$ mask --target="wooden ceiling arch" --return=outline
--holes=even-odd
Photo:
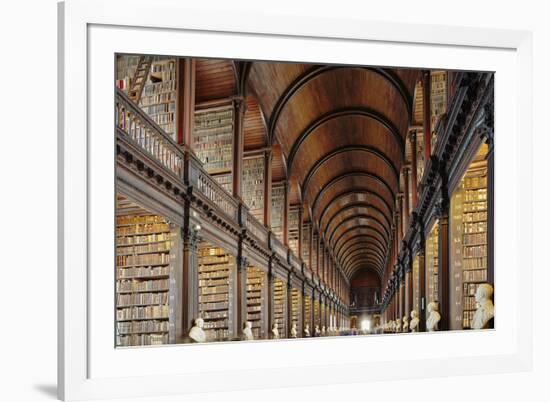
[[[333,241],[332,246],[335,251],[335,255],[339,255],[339,251],[347,238],[352,236],[356,234],[370,234],[378,238],[383,244],[387,244],[387,240],[384,235],[383,232],[378,229],[368,225],[355,225],[346,232],[342,233]]]
[[[292,164],[297,153],[303,143],[319,128],[325,124],[335,119],[343,118],[352,116],[372,119],[382,125],[388,131],[403,154],[405,151],[405,142],[403,138],[399,133],[397,127],[387,117],[373,109],[366,107],[348,107],[329,111],[314,121],[301,133],[292,146],[289,152],[288,163],[289,172],[291,172]]]
[[[355,243],[354,247],[350,248],[344,253],[342,255],[342,266],[345,266],[349,259],[357,255],[359,251],[367,250],[375,252],[381,259],[383,262],[384,258],[384,253],[379,249],[372,243]]]
[[[346,256],[342,261],[341,265],[346,272],[349,266],[355,266],[356,262],[365,258],[366,257],[373,260],[377,262],[376,267],[378,268],[383,266],[384,257],[379,255],[375,249],[367,248],[361,248],[363,249],[358,249]]]
[[[378,265],[376,261],[371,258],[365,258],[363,259],[355,260],[352,264],[348,265],[345,269],[343,269],[344,273],[350,278],[352,277],[354,273],[360,269],[371,267],[378,275],[381,279],[383,276],[383,271]]]
[[[358,234],[347,239],[341,245],[340,249],[336,255],[339,260],[344,257],[347,252],[353,247],[358,244],[375,244],[385,253],[387,252],[387,248],[381,243],[379,239],[371,235]]]
[[[316,195],[311,205],[314,213],[318,210],[320,199],[326,194],[330,191],[337,194],[331,198],[331,201],[337,197],[357,192],[367,194],[372,196],[379,200],[387,209],[390,216],[392,215],[393,207],[395,203],[395,194],[383,180],[376,175],[364,170],[354,170],[356,171],[346,172],[333,178],[327,183],[323,187]],[[322,209],[321,218],[330,202]],[[360,182],[362,185],[356,185],[355,182]],[[339,190],[340,186],[344,190]]]
[[[349,224],[354,222],[354,218],[357,222],[358,226],[361,226],[363,222],[367,221],[367,224],[380,230],[381,233],[383,234],[386,241],[389,242],[391,236],[389,231],[384,224],[369,214],[358,214],[345,218],[337,224],[330,230],[326,230],[325,235],[328,243],[332,244],[333,239],[338,237],[337,233],[349,230]]]
[[[348,248],[345,253],[342,254],[342,266],[345,266],[346,263],[351,256],[355,256],[357,251],[362,250],[371,250],[376,251],[378,255],[384,259],[385,254],[375,247],[373,243],[355,243],[353,246]]]
[[[387,228],[391,228],[391,222],[383,211],[375,205],[364,201],[360,201],[358,202],[353,202],[342,207],[337,209],[335,209],[334,213],[323,216],[328,218],[326,224],[324,224],[323,219],[319,219],[319,226],[321,231],[328,231],[328,229],[334,221],[342,215],[346,215],[350,213],[356,212],[362,215],[366,210],[370,213],[374,213],[378,220],[382,219],[384,222],[379,223],[385,224]]]
[[[270,141],[273,142],[274,132],[280,116],[281,112],[285,107],[291,98],[302,88],[318,76],[328,72],[340,69],[364,69],[378,74],[382,77],[398,91],[406,105],[409,116],[412,111],[412,97],[405,85],[398,75],[391,72],[392,70],[375,67],[347,66],[329,65],[324,65],[320,66],[315,66],[306,71],[295,79],[285,90],[280,96],[271,113],[268,128]]]
[[[376,149],[367,145],[362,145],[358,144],[356,145],[347,145],[331,150],[320,158],[315,163],[307,172],[301,186],[303,194],[306,194],[308,189],[309,184],[312,178],[322,167],[326,163],[336,157],[345,153],[360,152],[379,158],[390,168],[394,176],[395,184],[399,184],[399,171],[394,162],[390,160],[388,156]],[[395,193],[395,191],[385,179],[380,177],[380,179],[390,192]]]
[[[358,269],[373,269],[381,278],[391,246],[391,232],[397,194],[403,186],[401,170],[405,162],[407,149],[406,138],[413,114],[413,91],[419,76],[420,70],[338,65],[310,65],[295,63],[241,62],[236,65],[239,93],[255,94],[267,126],[266,147],[278,144],[286,164],[286,180],[293,183],[290,204],[302,205],[308,218],[321,234],[348,278]]]

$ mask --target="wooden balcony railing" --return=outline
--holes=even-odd
[[[116,107],[115,124],[118,131],[125,134],[137,145],[153,157],[166,168],[180,178],[183,178],[184,172],[184,153],[178,145],[144,112],[133,102],[128,98],[126,94],[117,88],[115,109]]]
[[[267,228],[262,224],[252,215],[248,212],[248,208],[242,203],[242,223],[245,228],[255,237],[262,243],[267,246],[268,240],[269,232]]]
[[[189,184],[193,186],[202,194],[236,223],[239,219],[238,215],[239,207],[239,202],[230,194],[214,179],[206,171],[199,160],[195,157],[188,154],[186,157],[186,164]]]

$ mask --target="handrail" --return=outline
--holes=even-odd
[[[186,154],[186,164],[188,176],[187,179],[190,184],[196,187],[198,191],[217,206],[226,214],[237,223],[239,222],[238,211],[239,213],[239,202],[218,183],[204,168],[199,160],[192,155]]]
[[[133,142],[152,156],[166,168],[183,180],[184,172],[184,153],[173,139],[167,134],[142,110],[122,91],[116,87],[115,113],[115,127],[127,135]]]

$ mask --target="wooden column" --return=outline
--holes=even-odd
[[[238,331],[237,334],[242,337],[243,331],[243,326],[247,319],[247,273],[248,263],[247,259],[241,255],[236,258],[237,272],[236,301],[236,307],[237,311],[236,318],[236,323]]]
[[[297,249],[298,253],[297,257],[302,260],[303,234],[303,207],[301,204],[298,208],[298,245]]]
[[[198,258],[198,244],[200,239],[197,231],[189,226],[189,222],[187,222],[183,230],[182,238],[183,242],[183,254],[182,258],[183,266],[183,271],[182,306],[184,306],[182,313],[182,335],[186,336],[193,325],[193,320],[199,316],[199,311]]]
[[[404,223],[404,233],[406,233],[408,228],[410,213],[411,214],[409,201],[410,197],[409,176],[410,168],[408,166],[403,169],[404,185],[404,217],[403,215]]]
[[[178,58],[177,68],[176,111],[176,139],[179,144],[184,144],[191,148],[193,147],[192,137],[194,121],[195,101],[195,75],[196,63],[194,58]]]
[[[289,184],[288,180],[284,180],[284,195],[283,218],[283,241],[284,245],[288,246],[288,234],[289,230],[288,225],[289,203]]]
[[[232,181],[233,187],[233,196],[241,200],[242,192],[242,169],[244,150],[244,117],[246,110],[246,104],[242,98],[238,98],[234,100],[234,116],[233,151]]]
[[[410,320],[410,313],[412,309],[412,289],[412,274],[411,270],[407,268],[405,271],[405,308],[404,315],[408,316]]]
[[[272,178],[272,153],[271,149],[267,149],[264,154],[264,224],[266,227],[270,227],[271,210]]]
[[[266,286],[267,290],[266,300],[267,310],[267,332],[265,338],[267,339],[271,339],[271,327],[274,321],[274,286],[273,265],[273,261],[270,257],[268,264],[267,282]]]
[[[441,316],[441,320],[439,323],[439,330],[448,330],[450,327],[451,307],[449,302],[450,296],[449,269],[449,220],[448,209],[443,212],[439,218],[438,258],[439,270],[438,277],[439,305],[439,309]]]
[[[424,70],[422,73],[423,95],[423,133],[424,141],[425,163],[427,163],[430,158],[431,154],[431,75],[429,70]]]
[[[397,255],[399,255],[399,246],[401,243],[401,239],[402,241],[404,236],[405,238],[405,210],[403,207],[403,200],[406,196],[402,193],[399,193],[398,197],[397,195],[397,200],[399,204],[399,218],[400,216],[399,223],[400,228],[399,233],[399,240],[397,243]]]
[[[412,206],[413,210],[417,205],[418,189],[417,176],[418,172],[417,157],[417,134],[416,130],[410,131],[409,139],[411,143],[411,150],[412,154],[411,161],[411,176]]]
[[[292,324],[292,286],[291,284],[292,274],[288,274],[287,289],[287,304],[286,313],[285,338],[290,338],[290,328]]]
[[[314,231],[312,222],[310,220],[309,227],[309,245],[308,264],[308,268],[309,268],[311,272],[313,272],[312,261],[313,240],[313,231]]]
[[[419,325],[419,331],[425,331],[426,327],[425,325],[427,316],[426,315],[426,298],[426,267],[425,250],[425,246],[426,245],[422,244],[422,248],[418,254],[419,262],[419,270],[420,292],[420,307],[419,316],[420,320]]]

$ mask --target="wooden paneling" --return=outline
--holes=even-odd
[[[230,97],[236,94],[236,80],[233,65],[231,60],[219,59],[196,59],[196,89],[195,98],[197,103]]]
[[[244,150],[247,151],[265,147],[267,143],[266,139],[267,131],[260,108],[254,96],[247,96],[245,100],[246,104],[246,109],[244,117]]]

